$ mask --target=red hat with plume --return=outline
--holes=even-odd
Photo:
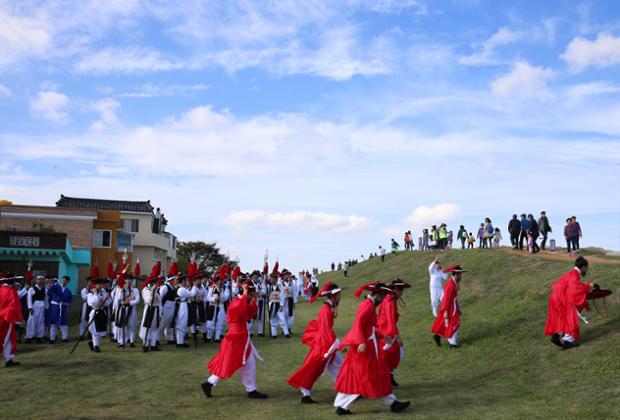
[[[174,260],[171,265],[168,271],[168,277],[175,276],[179,275],[178,264],[176,260]]]
[[[307,303],[312,303],[318,299],[320,297],[326,296],[330,296],[338,293],[342,291],[342,289],[338,287],[335,283],[331,282],[327,282],[320,291],[307,301],[309,302]]]
[[[369,291],[372,293],[377,293],[393,295],[394,294],[393,290],[383,283],[378,281],[368,283],[362,286],[356,290],[355,294],[354,294],[356,298],[359,298],[364,291]]]
[[[456,273],[463,272],[467,272],[467,271],[462,269],[459,263],[458,265],[454,265],[444,270],[445,273],[449,273],[453,272]]]

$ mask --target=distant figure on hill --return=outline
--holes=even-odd
[[[429,285],[430,291],[430,297],[433,316],[437,316],[438,311],[441,301],[443,293],[443,282],[447,280],[448,276],[443,270],[439,259],[439,255],[436,255],[434,260],[430,264],[428,268],[430,279]]]
[[[344,277],[347,278],[348,276],[349,262],[347,261],[345,261],[343,268]]]
[[[494,232],[493,241],[495,249],[500,247],[500,243],[502,239],[502,236],[499,228],[495,228]]]
[[[529,231],[528,233],[531,234],[533,241],[533,245],[532,243],[533,248],[532,253],[536,253],[540,251],[540,249],[536,241],[539,235],[539,228],[538,224],[534,218],[532,214],[529,214],[527,218],[530,224]]]
[[[521,230],[521,224],[516,214],[513,214],[512,218],[508,225],[508,231],[510,235],[510,239],[513,249],[518,249],[518,245],[519,237]]]
[[[539,229],[542,239],[540,246],[541,250],[545,250],[548,233],[552,232],[552,228],[550,226],[549,221],[546,215],[546,211],[540,211],[540,217],[538,221],[538,225]]]
[[[457,240],[461,242],[462,248],[460,249],[465,249],[465,245],[467,238],[467,232],[464,226],[465,225],[460,225],[459,231],[457,233]]]
[[[335,271],[335,264],[333,261],[331,264],[331,271]]]
[[[381,259],[381,262],[383,262],[385,261],[386,249],[381,246],[379,246],[379,251]]]
[[[448,242],[448,240],[447,227],[445,223],[442,223],[439,228],[437,233],[438,237],[438,241],[437,245],[439,249],[445,250],[447,246]]]
[[[578,236],[577,229],[571,217],[566,219],[566,224],[564,228],[564,235],[566,240],[567,246],[567,251],[570,255],[571,251],[571,245],[573,250],[573,251],[577,251],[578,247]]]
[[[492,223],[492,221],[488,217],[484,219],[483,228],[484,226],[483,248],[487,247],[492,248],[492,240],[494,233],[494,229]]]
[[[421,250],[424,251],[428,250],[430,249],[429,244],[429,233],[428,229],[423,229],[422,236],[422,245]]]
[[[447,240],[447,244],[446,249],[452,249],[453,239],[453,232],[451,231],[448,232]]]
[[[477,237],[479,242],[479,249],[481,249],[483,248],[484,236],[485,232],[484,229],[484,225],[485,224],[481,223],[477,233]]]
[[[580,245],[579,242],[581,237],[582,239],[582,230],[580,225],[578,221],[577,220],[576,216],[572,216],[572,219],[576,235],[574,239],[574,244],[576,244],[576,250],[580,250]]]
[[[584,283],[580,280],[586,276],[588,269],[588,261],[582,257],[578,257],[575,262],[575,267],[568,272],[559,277],[557,281],[552,285],[552,291],[549,299],[548,314],[544,332],[546,336],[551,336],[551,342],[565,350],[578,346],[580,337],[579,322],[580,313],[583,309],[588,307],[587,294],[596,286],[592,282]]]
[[[519,249],[523,251],[523,244],[524,240],[527,240],[527,232],[529,231],[530,227],[530,223],[527,218],[525,214],[521,214],[521,228],[519,240]]]
[[[399,245],[392,237],[391,242],[391,250],[392,254],[394,254],[398,251],[399,247]]]
[[[467,237],[467,242],[468,244],[467,249],[474,249],[476,239],[472,232],[470,232]]]

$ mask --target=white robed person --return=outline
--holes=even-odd
[[[154,351],[159,351],[158,343],[161,308],[161,298],[158,292],[159,284],[155,282],[155,278],[150,277],[145,280],[141,294],[144,302],[143,314],[141,324],[139,335],[143,343],[143,352]]]
[[[215,342],[219,342],[226,326],[226,310],[225,305],[229,300],[231,296],[232,288],[225,285],[222,279],[218,279],[209,287],[207,297],[207,340],[214,340]]]
[[[107,326],[108,318],[104,308],[111,303],[108,293],[102,287],[106,280],[98,278],[95,278],[90,284],[91,289],[88,295],[87,302],[89,308],[90,306],[89,321],[89,325],[88,330],[91,336],[91,340],[89,342],[90,349],[95,352],[101,352],[100,347],[100,338],[106,336],[107,332]]]
[[[30,343],[34,337],[40,344],[45,336],[45,311],[48,306],[48,300],[44,283],[44,277],[39,275],[35,279],[35,284],[27,292],[27,305],[29,313],[26,329],[26,342]]]
[[[448,278],[448,274],[443,271],[438,254],[430,264],[428,268],[430,278],[430,282],[429,286],[432,311],[434,317],[437,317],[439,308],[443,294],[443,284]]]
[[[79,330],[80,340],[84,339],[84,336],[86,332],[88,324],[88,320],[89,310],[87,301],[89,292],[89,285],[93,278],[89,276],[86,279],[84,287],[81,289],[80,294],[82,301],[80,316]]]
[[[162,315],[160,329],[168,344],[174,344],[175,340],[174,327],[172,324],[175,312],[175,302],[177,295],[177,290],[175,286],[174,281],[177,277],[175,275],[166,277],[165,282],[159,289],[159,293],[161,298],[162,308]]]
[[[191,327],[188,323],[190,319],[190,300],[194,298],[198,292],[198,288],[192,285],[190,280],[184,275],[179,275],[178,279],[177,300],[178,306],[176,316],[176,345],[180,348],[186,348],[190,346],[185,343],[185,338]]]

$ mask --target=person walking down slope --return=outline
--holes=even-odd
[[[432,311],[434,317],[437,317],[438,311],[443,295],[443,282],[447,280],[448,276],[443,270],[439,258],[438,254],[428,267],[430,279],[429,286]]]
[[[514,250],[518,249],[519,236],[521,232],[521,224],[516,214],[513,214],[512,218],[508,225],[508,230],[510,237],[511,244]]]
[[[540,246],[541,249],[544,250],[546,249],[546,244],[548,233],[552,233],[552,228],[551,228],[545,211],[541,211],[540,216],[538,223],[539,230],[542,237],[542,240]]]
[[[441,337],[447,339],[451,348],[457,348],[458,344],[457,340],[460,328],[460,317],[461,313],[457,298],[462,273],[467,272],[458,265],[456,265],[444,270],[452,275],[450,279],[445,283],[441,306],[438,314],[431,329],[433,334],[433,338],[437,346],[441,347]]]
[[[460,249],[465,249],[465,244],[467,237],[467,232],[463,225],[460,225],[459,231],[457,233],[457,240],[461,242],[462,248]]]

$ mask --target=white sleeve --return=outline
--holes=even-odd
[[[147,305],[151,305],[153,300],[153,295],[152,291],[147,288],[143,288],[141,294],[142,294],[142,298],[146,306]]]
[[[138,304],[140,300],[140,295],[137,289],[133,289],[132,292],[132,298],[129,303],[131,305],[129,306],[134,306]]]
[[[32,309],[33,304],[32,297],[33,293],[34,295],[34,291],[32,287],[28,292],[27,295],[27,305],[28,309]]]
[[[85,301],[86,303],[88,296],[88,292],[87,288],[83,288],[81,291],[81,297],[84,303]]]

